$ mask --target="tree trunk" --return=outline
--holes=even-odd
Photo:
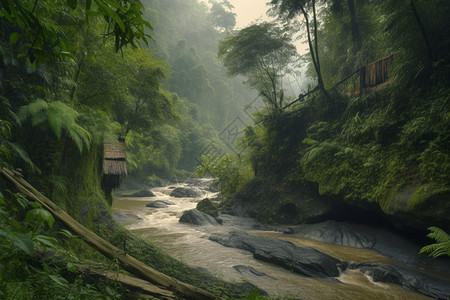
[[[424,26],[419,16],[415,6],[414,0],[410,0],[409,2],[415,18],[419,27],[423,38],[426,44],[427,48],[427,52],[431,60],[434,61],[435,59],[433,51]]]
[[[354,0],[348,0],[348,6],[350,15],[351,25],[352,36],[353,46],[353,51],[355,54],[360,51],[362,43],[361,44],[361,39],[359,29],[359,27],[356,20],[356,16],[355,9]]]

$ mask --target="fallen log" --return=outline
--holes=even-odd
[[[117,259],[122,267],[129,272],[143,279],[177,292],[189,299],[217,299],[215,295],[193,286],[179,281],[160,272],[146,265],[98,236],[93,232],[82,225],[75,220],[62,209],[47,198],[38,191],[25,180],[23,178],[20,173],[12,171],[6,168],[2,168],[2,174],[15,185],[18,190],[30,199],[39,203],[47,210],[58,220],[64,224],[69,229],[91,246],[109,258],[113,259]]]
[[[76,264],[77,270],[85,274],[97,276],[101,278],[115,281],[121,283],[125,287],[131,290],[136,292],[143,298],[150,296],[154,297],[158,299],[164,299],[166,300],[177,299],[176,295],[172,292],[166,289],[161,288],[144,280],[131,276],[117,272],[109,270],[105,270],[96,268],[86,265]]]

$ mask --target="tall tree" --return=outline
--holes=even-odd
[[[231,11],[234,7],[230,2],[226,0],[221,2],[220,3],[216,1],[210,0],[211,7],[210,10],[210,19],[215,28],[221,31],[229,31],[233,29],[236,24],[236,14]]]
[[[312,61],[317,77],[319,89],[323,92],[328,99],[332,99],[331,98],[325,88],[321,69],[318,45],[318,27],[316,5],[316,0],[272,0],[270,3],[281,18],[288,20],[292,19],[300,14],[303,15],[306,29],[308,44]]]
[[[219,50],[218,54],[223,60],[229,74],[233,76],[242,75],[247,78],[246,84],[258,91],[269,107],[280,110],[283,106],[284,94],[282,90],[282,77],[293,70],[290,67],[295,61],[297,54],[296,49],[292,44],[291,36],[287,32],[271,23],[263,23],[261,24],[256,24],[230,34],[219,43]]]

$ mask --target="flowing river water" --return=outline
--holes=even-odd
[[[389,259],[375,252],[368,250],[322,243],[309,239],[294,237],[271,231],[252,230],[252,225],[256,223],[251,219],[222,215],[224,222],[222,226],[199,226],[181,223],[177,222],[184,211],[195,208],[198,202],[206,197],[214,197],[215,193],[205,193],[201,198],[177,198],[169,196],[173,189],[187,184],[177,184],[169,186],[150,189],[157,196],[140,198],[123,196],[116,196],[112,204],[113,213],[131,217],[124,222],[125,227],[143,238],[148,240],[173,257],[193,267],[199,267],[207,270],[219,278],[228,281],[236,282],[247,281],[266,291],[270,296],[277,297],[289,296],[296,299],[428,299],[426,296],[406,290],[399,286],[392,284],[373,282],[370,277],[363,274],[357,270],[348,270],[340,274],[337,281],[311,278],[299,275],[277,266],[254,259],[251,253],[243,250],[225,247],[208,239],[212,233],[242,230],[254,235],[287,240],[298,246],[315,248],[322,252],[342,260],[360,263],[392,263]],[[165,208],[154,208],[146,207],[147,203],[156,200],[172,201],[175,205],[170,205]],[[234,266],[249,266],[268,276],[256,276],[249,272],[240,273]],[[125,193],[131,195],[132,190]]]

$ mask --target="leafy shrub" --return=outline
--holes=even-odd
[[[202,155],[202,164],[195,168],[195,174],[199,176],[209,176],[216,177],[220,185],[221,191],[225,196],[232,196],[237,192],[248,182],[253,178],[254,174],[253,169],[246,163],[231,154],[227,154],[217,159],[213,155]]]
[[[116,288],[112,288],[103,282],[94,285],[84,282],[82,275],[76,273],[75,263],[78,261],[76,255],[71,251],[63,247],[65,240],[67,245],[72,240],[78,238],[65,230],[58,231],[59,239],[49,235],[47,232],[53,232],[54,217],[38,203],[29,201],[21,194],[13,194],[9,197],[5,197],[0,190],[0,299],[117,299],[121,296]]]

